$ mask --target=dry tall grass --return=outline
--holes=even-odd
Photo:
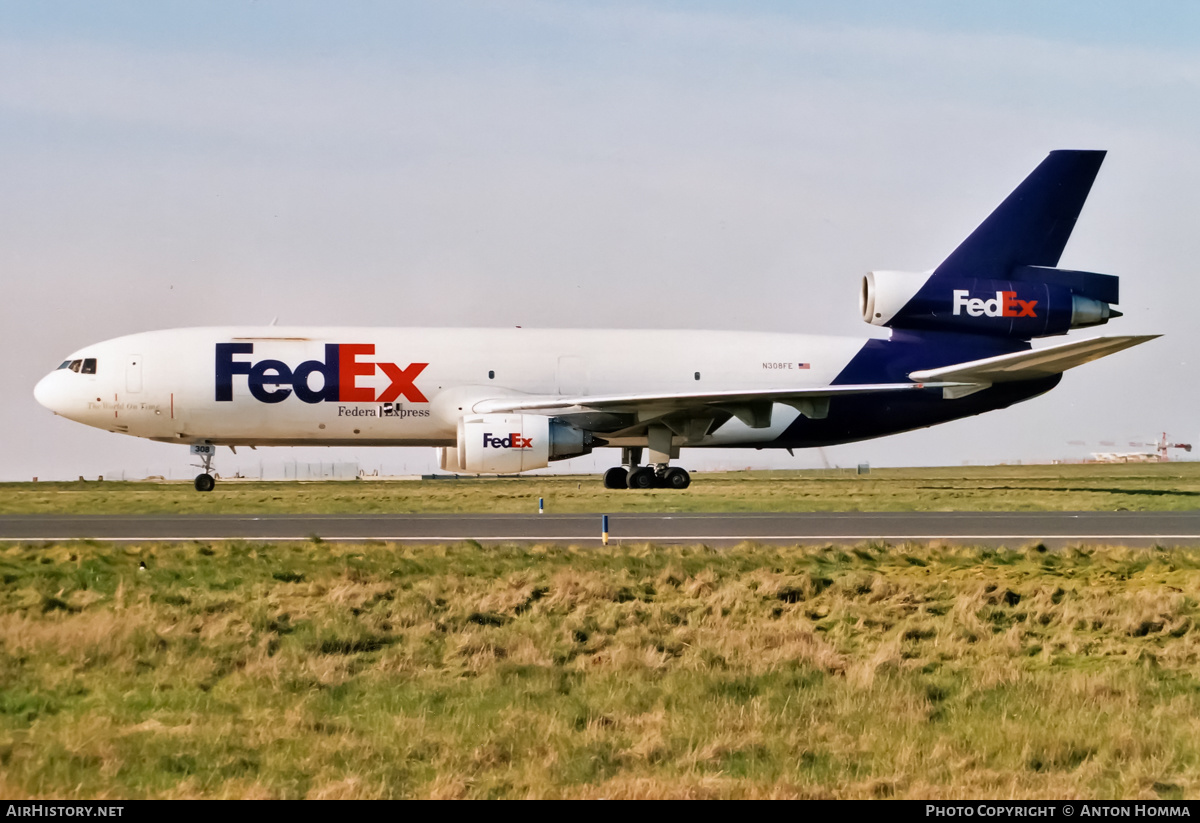
[[[13,546],[0,551],[0,795],[7,797],[1007,797],[1169,798],[1200,795],[1199,560],[1186,550],[1083,549],[1061,553],[929,547],[781,548],[746,545],[729,551],[641,546],[588,550],[542,547],[224,544],[104,546]]]

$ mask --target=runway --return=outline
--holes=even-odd
[[[873,541],[895,543],[908,541],[1017,546],[1040,542],[1051,548],[1083,543],[1140,546],[1167,545],[1200,545],[1200,512],[910,512],[888,513],[617,513],[609,516],[609,542],[701,543],[711,545],[730,545],[745,541],[784,544],[852,544]],[[481,543],[534,542],[592,545],[601,543],[601,514],[425,514],[295,515],[0,515],[0,540],[8,542],[94,539],[108,541],[302,540],[318,537],[327,541],[379,541],[429,543],[475,540]]]

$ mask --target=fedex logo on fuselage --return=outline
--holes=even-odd
[[[483,433],[483,444],[484,448],[497,448],[528,449],[532,448],[532,438],[525,438],[519,433],[512,433],[505,437],[499,437],[489,433]]]
[[[963,308],[969,316],[1008,317],[1037,317],[1034,308],[1039,301],[1035,300],[1017,300],[1015,291],[997,291],[995,299],[970,298],[968,290],[953,290],[953,315],[961,315]]]
[[[413,362],[403,369],[395,363],[377,362],[361,359],[374,355],[375,344],[325,344],[325,360],[307,360],[294,367],[276,359],[238,360],[235,355],[253,355],[254,343],[217,343],[215,354],[215,399],[219,402],[233,401],[233,379],[244,374],[251,395],[262,403],[279,403],[294,393],[300,401],[311,404],[322,402],[355,403],[359,402],[388,403],[398,400],[401,396],[413,403],[430,402],[415,385],[415,380],[429,364]],[[379,392],[369,386],[358,386],[358,378],[369,378],[379,370],[389,379],[390,384]],[[313,374],[320,375],[319,388],[313,388]]]

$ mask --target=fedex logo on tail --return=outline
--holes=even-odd
[[[532,438],[525,438],[519,433],[514,432],[505,437],[499,437],[489,433],[483,433],[483,444],[484,448],[495,448],[532,449]]]
[[[995,317],[1038,317],[1034,309],[1040,301],[1016,299],[1016,291],[997,291],[995,299],[970,298],[968,290],[953,290],[953,314],[957,316],[965,309],[967,315],[974,317],[982,316]]]
[[[239,355],[253,355],[254,343],[216,343],[215,370],[216,381],[215,398],[218,402],[233,400],[233,379],[244,374],[251,395],[262,403],[280,403],[293,394],[301,401],[310,404],[324,402],[354,403],[358,402],[389,403],[403,397],[413,403],[427,403],[429,399],[415,386],[415,380],[429,364],[425,363],[412,363],[403,368],[394,363],[375,362],[365,359],[375,354],[375,344],[325,344],[325,360],[309,360],[292,367],[280,360],[266,359],[257,361],[234,359]],[[358,385],[359,379],[372,377],[379,370],[390,380],[389,385],[377,393],[373,387]],[[319,387],[313,388],[313,374],[319,375]]]

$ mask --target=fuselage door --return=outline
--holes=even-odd
[[[586,395],[588,391],[588,373],[586,361],[580,356],[559,356],[557,367],[557,390],[560,395]]]
[[[126,391],[132,393],[137,393],[142,391],[142,356],[138,354],[131,354],[127,356],[126,379]]]

